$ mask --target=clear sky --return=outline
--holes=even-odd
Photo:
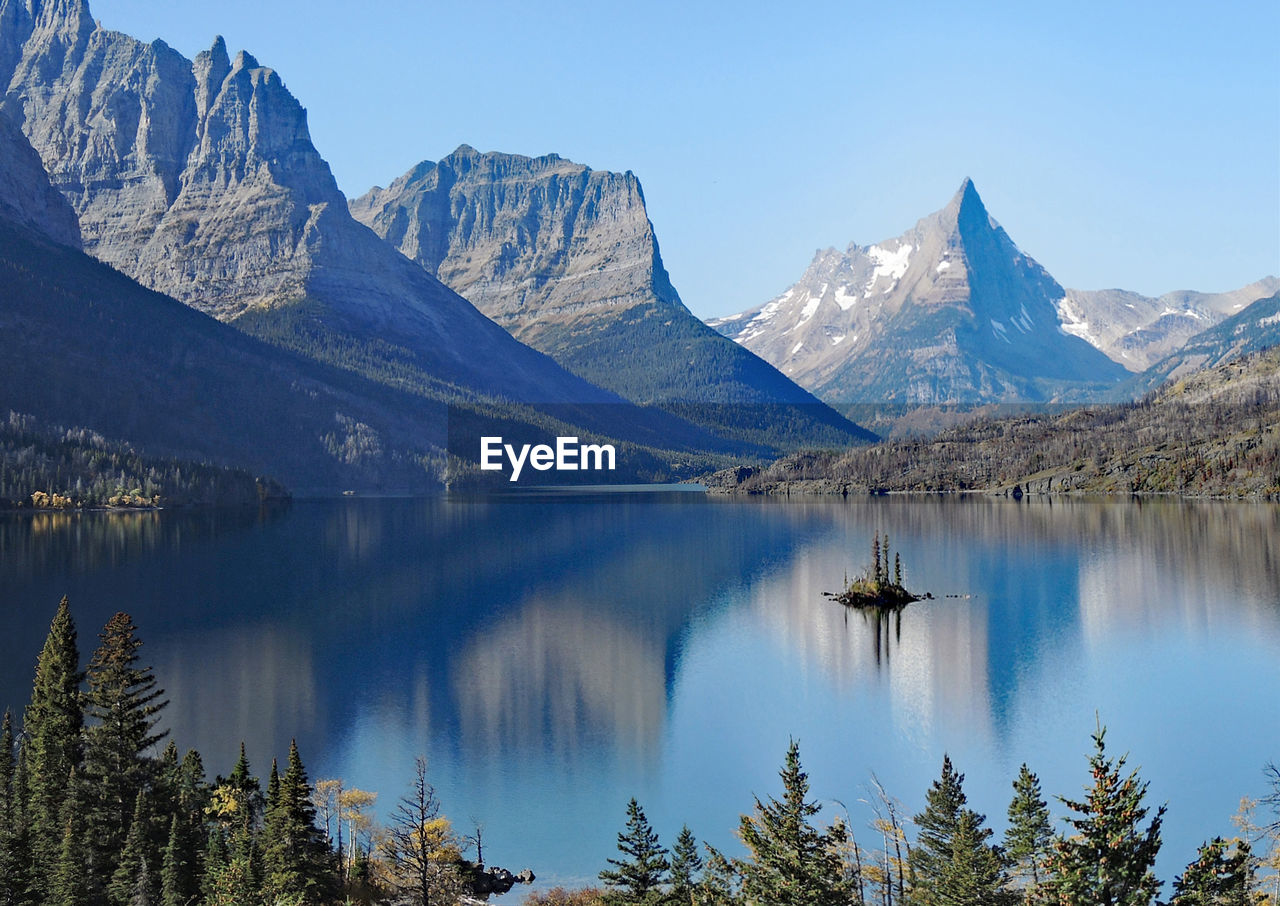
[[[1085,289],[1120,287],[1152,295],[1176,289],[1228,290],[1280,271],[1280,2],[1262,2],[873,3],[646,2],[642,3],[476,0],[465,2],[254,0],[161,4],[151,0],[89,0],[101,23],[148,41],[159,37],[190,58],[220,34],[276,70],[308,111],[312,138],[348,196],[388,182],[421,160],[442,158],[460,144],[533,156],[553,152],[597,169],[633,170],[642,183],[668,271],[686,304],[701,317],[729,314],[766,301],[800,277],[816,248],[889,239],[947,202],[967,175],[1012,238],[1066,286]]]

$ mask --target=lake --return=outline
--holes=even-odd
[[[613,854],[628,798],[637,797],[667,845],[686,822],[699,838],[738,853],[733,831],[755,796],[781,793],[777,773],[791,737],[829,818],[847,811],[862,845],[874,845],[865,798],[873,775],[914,814],[947,751],[963,773],[970,802],[1000,831],[1020,763],[1039,773],[1045,793],[1077,797],[1084,787],[1095,720],[1107,725],[1109,750],[1142,770],[1152,805],[1169,802],[1159,874],[1170,883],[1205,838],[1228,834],[1240,797],[1267,793],[1262,767],[1280,752],[1280,506],[1218,502],[872,498],[855,501],[719,499],[688,492],[554,498],[304,500],[278,510],[0,515],[0,591],[9,629],[0,640],[0,703],[20,712],[29,695],[34,663],[59,598],[69,594],[86,663],[102,626],[115,610],[129,610],[171,704],[164,715],[180,748],[199,748],[210,775],[229,772],[242,739],[260,777],[295,736],[312,779],[341,776],[349,786],[378,791],[384,813],[408,787],[416,754],[424,754],[444,811],[463,833],[483,825],[486,862],[537,873],[540,885],[589,883]],[[936,596],[880,623],[822,597],[869,563],[872,535],[880,531],[901,555],[906,586]]]

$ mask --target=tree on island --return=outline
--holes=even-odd
[[[902,585],[902,566],[898,552],[893,552],[893,574],[891,580],[889,572],[890,555],[889,536],[877,534],[873,537],[872,554],[872,565],[859,576],[850,581],[846,576],[845,589],[838,594],[826,594],[839,602],[850,607],[867,607],[898,608],[923,598],[910,592]]]

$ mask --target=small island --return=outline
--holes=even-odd
[[[917,595],[907,590],[902,583],[902,573],[900,556],[894,552],[892,578],[889,574],[889,538],[887,533],[882,537],[878,532],[874,537],[872,552],[873,565],[863,571],[862,575],[850,580],[846,573],[844,590],[840,593],[824,592],[823,594],[848,607],[894,609],[904,607],[907,603],[933,598],[932,594]]]

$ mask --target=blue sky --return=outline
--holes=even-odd
[[[641,179],[667,267],[686,304],[701,317],[729,314],[768,300],[800,276],[816,248],[870,243],[896,235],[947,202],[967,175],[1013,239],[1067,287],[1121,287],[1153,295],[1175,289],[1227,290],[1280,271],[1280,72],[1273,43],[1280,30],[1280,2],[1068,4],[801,3],[797,4],[652,2],[617,6],[598,2],[338,3],[328,0],[242,0],[170,5],[140,0],[89,0],[102,24],[194,55],[219,34],[275,69],[307,109],[313,140],[349,196],[386,184],[420,160],[441,158],[459,145],[533,155],[554,152],[597,169],[632,170]]]

